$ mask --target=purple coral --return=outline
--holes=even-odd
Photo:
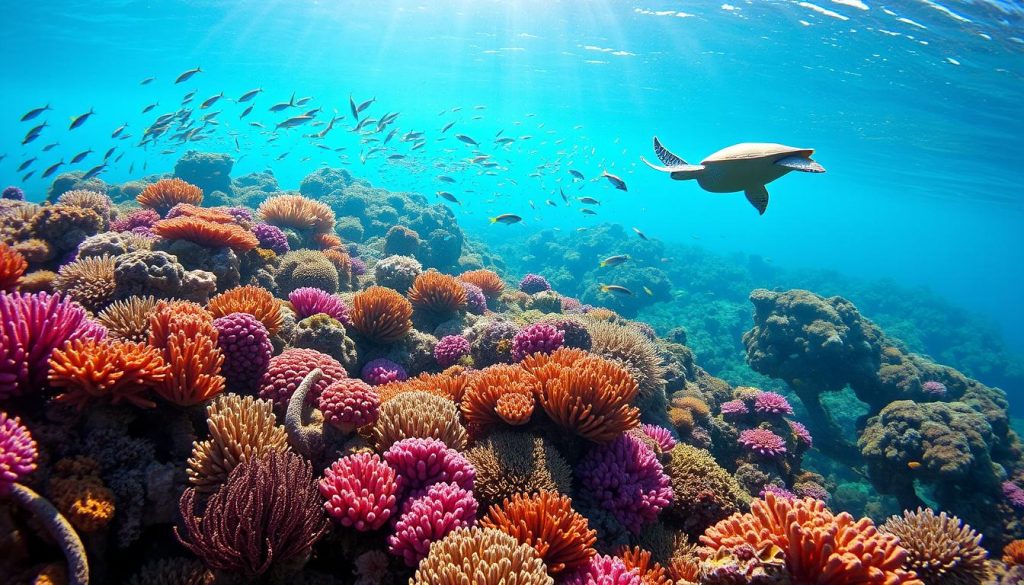
[[[827,502],[831,499],[831,495],[825,487],[816,482],[810,481],[803,482],[799,482],[794,485],[794,491],[801,497],[809,497]]]
[[[637,569],[629,569],[621,558],[604,555],[597,555],[576,570],[563,581],[564,585],[642,585],[643,581]]]
[[[513,337],[512,354],[513,360],[517,362],[534,353],[540,353],[549,354],[562,346],[564,341],[564,334],[553,325],[543,322],[538,322],[525,327]]]
[[[469,342],[464,337],[456,335],[449,335],[440,339],[434,347],[433,354],[437,362],[442,368],[446,368],[455,364],[463,357],[469,354],[471,349]]]
[[[6,495],[14,483],[18,483],[27,475],[36,469],[36,464],[38,457],[37,445],[26,427],[22,425],[18,417],[10,418],[7,413],[0,411],[0,496]]]
[[[378,358],[366,363],[361,370],[361,378],[370,385],[377,386],[396,381],[403,381],[409,378],[403,366],[384,358]]]
[[[787,452],[785,440],[768,429],[757,428],[753,429],[747,429],[741,432],[738,439],[739,443],[756,454],[766,457],[776,457],[784,454]]]
[[[333,425],[344,433],[350,432],[356,428],[375,423],[379,415],[380,398],[378,393],[362,380],[346,378],[335,382],[323,390],[318,400],[318,406],[324,417],[325,423]]]
[[[455,529],[475,526],[478,506],[472,492],[450,483],[439,483],[430,487],[424,495],[407,502],[395,526],[394,532],[388,539],[388,549],[393,555],[402,557],[407,566],[414,567],[426,556],[432,543],[442,538]]]
[[[720,411],[723,416],[727,418],[736,418],[748,414],[749,410],[745,403],[740,400],[730,400],[732,401],[723,402],[720,406]]]
[[[290,247],[288,243],[287,237],[281,229],[274,225],[263,223],[259,223],[252,227],[252,232],[258,240],[260,247],[271,250],[278,255],[282,255],[290,251]]]
[[[770,493],[779,498],[790,500],[796,499],[798,496],[793,492],[785,488],[785,487],[770,483],[765,485],[759,493],[759,498],[764,498],[766,494]]]
[[[671,431],[664,427],[651,424],[644,424],[641,428],[645,435],[654,441],[662,452],[666,453],[670,451],[676,446],[677,442]]]
[[[530,273],[524,276],[519,285],[519,290],[528,294],[533,294],[551,290],[551,286],[545,278],[539,275]]]
[[[351,272],[354,277],[358,277],[364,275],[367,271],[367,265],[362,259],[355,256],[350,256],[350,262]]]
[[[105,336],[106,329],[88,320],[85,308],[58,294],[52,295],[42,292],[29,294],[0,293],[0,401],[26,392],[47,387],[48,361],[53,350],[74,339],[98,339]]]
[[[16,186],[9,186],[4,188],[1,196],[0,194],[0,199],[10,200],[21,201],[25,200],[25,196],[24,191],[20,188]]]
[[[481,315],[485,313],[487,309],[487,304],[486,297],[481,287],[471,283],[462,282],[463,288],[465,289],[467,297],[467,311],[473,314]]]
[[[501,318],[487,320],[481,325],[475,326],[469,337],[472,349],[472,353],[476,367],[483,367],[497,363],[510,363],[512,360],[511,356],[512,340],[519,331],[518,327],[510,321]]]
[[[340,322],[347,327],[351,326],[351,321],[349,317],[349,309],[340,298],[321,289],[310,287],[303,287],[294,290],[289,294],[288,298],[299,320],[321,313],[325,314]]]
[[[448,447],[443,441],[431,438],[407,438],[393,444],[384,454],[384,459],[395,471],[400,480],[402,493],[414,496],[426,488],[437,483],[453,483],[466,490],[473,490],[476,473],[472,464],[456,450]]]
[[[793,409],[786,397],[776,392],[759,392],[754,399],[754,410],[759,413],[765,414],[788,415],[793,415]]]
[[[608,444],[595,447],[581,460],[576,470],[583,490],[633,534],[639,533],[643,526],[656,520],[659,513],[672,501],[673,493],[670,481],[654,451],[641,440],[630,434],[624,434]]]
[[[1024,510],[1024,490],[1011,481],[1004,481],[1001,486],[1002,492],[1005,498],[1010,505],[1019,510]]]
[[[256,389],[259,381],[269,365],[273,352],[267,329],[259,320],[247,313],[232,313],[213,320],[218,333],[218,345],[224,355],[224,362],[221,368],[221,373],[227,380],[228,388],[232,391],[244,394],[252,394]]]
[[[563,346],[565,347],[590,350],[592,346],[592,337],[585,325],[579,319],[571,317],[551,317],[546,320],[556,328],[563,333]]]
[[[790,428],[799,441],[809,448],[809,447],[813,446],[812,436],[806,426],[802,423],[796,421],[786,420],[790,427]]]
[[[123,217],[113,220],[110,224],[111,231],[120,232],[132,232],[138,228],[151,228],[155,223],[161,219],[160,215],[153,209],[145,208],[134,211]]]
[[[941,382],[933,380],[930,380],[923,383],[921,387],[923,392],[931,397],[940,398],[946,395],[947,387]]]

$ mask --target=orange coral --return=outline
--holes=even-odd
[[[474,432],[482,432],[491,426],[503,423],[518,425],[528,422],[534,408],[534,394],[539,391],[540,385],[534,376],[522,368],[512,365],[496,365],[485,369],[472,377],[462,399],[461,410],[468,427]]]
[[[250,314],[262,323],[267,329],[271,336],[277,334],[283,325],[283,319],[280,309],[280,304],[269,291],[257,286],[248,285],[228,290],[213,297],[208,304],[208,310],[215,319],[229,314],[238,312]]]
[[[673,580],[668,577],[666,573],[666,569],[656,562],[652,561],[652,553],[639,547],[626,548],[620,555],[619,555],[628,569],[636,569],[640,576],[643,585],[673,585]]]
[[[218,224],[236,224],[238,223],[235,217],[223,210],[214,208],[205,208],[190,204],[179,204],[175,210],[175,216],[178,217],[182,216],[195,218]]]
[[[173,178],[169,179],[162,179],[145,187],[141,193],[135,198],[140,205],[152,208],[164,216],[175,204],[184,203],[198,205],[203,201],[203,193],[200,188],[179,179]]]
[[[333,264],[338,273],[340,287],[345,290],[351,289],[355,279],[352,270],[351,258],[347,252],[339,248],[330,248],[323,251],[323,255]]]
[[[342,240],[336,235],[332,233],[319,233],[314,238],[315,243],[323,250],[340,248],[343,244]]]
[[[549,354],[538,352],[528,355],[519,364],[537,378],[539,382],[543,385],[555,377],[565,368],[573,365],[582,360],[589,358],[592,354],[580,349],[570,348],[561,348]]]
[[[205,247],[229,247],[237,251],[245,252],[253,249],[260,243],[254,234],[235,224],[217,223],[196,217],[179,216],[171,219],[160,220],[154,224],[152,231],[159,236],[171,240],[187,240]]]
[[[394,342],[403,337],[411,329],[412,305],[402,295],[389,288],[374,286],[356,294],[353,299],[353,307],[350,315],[354,329],[371,341],[382,343]]]
[[[590,529],[587,519],[572,509],[570,499],[565,496],[544,491],[534,495],[518,494],[510,500],[506,499],[501,506],[493,506],[480,524],[485,527],[498,529],[514,537],[520,542],[532,546],[543,560],[552,576],[581,566],[597,553],[592,546],[596,541],[596,531]]]
[[[279,227],[300,230],[309,230],[316,233],[328,233],[334,228],[335,216],[330,207],[318,201],[300,195],[290,194],[270,198],[264,201],[259,207],[257,212],[260,219],[265,222]]]
[[[1024,540],[1015,540],[1004,546],[1002,560],[1006,565],[1011,566],[1024,565]]]
[[[217,344],[218,334],[213,324],[211,315],[192,303],[177,302],[159,304],[150,317],[150,344],[163,350],[164,356],[171,369],[171,375],[154,389],[162,397],[172,403],[181,406],[188,406],[201,403],[221,393],[225,386],[225,378],[219,374],[225,357]]]
[[[497,298],[505,288],[505,284],[499,275],[490,270],[484,269],[479,269],[462,273],[459,277],[460,280],[478,286],[488,298]]]
[[[438,374],[421,373],[417,376],[401,382],[391,382],[377,387],[381,403],[387,402],[402,393],[419,391],[443,397],[454,402],[459,401],[470,380],[470,376],[450,369]]]
[[[13,292],[16,288],[21,278],[29,265],[21,253],[4,243],[0,242],[0,292]]]
[[[596,443],[606,443],[639,424],[639,410],[630,404],[638,392],[638,385],[629,372],[616,363],[596,356],[590,356],[576,362],[571,366],[564,366],[544,383],[539,398],[542,406],[547,414],[553,421],[567,430]]]
[[[106,526],[114,518],[115,504],[113,492],[105,486],[99,474],[100,470],[98,463],[92,458],[79,456],[59,460],[54,466],[53,473],[48,483],[48,492],[55,507],[60,510],[76,529],[82,532],[94,532]]]
[[[145,344],[105,340],[101,341],[80,339],[67,342],[63,348],[55,349],[50,358],[49,384],[53,386],[66,389],[56,400],[69,403],[81,409],[95,399],[108,399],[115,404],[124,401],[143,408],[155,407],[155,403],[147,397],[149,390],[169,379],[170,369],[159,350]]]
[[[820,585],[850,585],[858,583],[883,583],[887,585],[923,585],[914,573],[902,569],[909,553],[899,545],[898,537],[880,532],[868,517],[857,521],[848,513],[832,514],[822,501],[811,498],[796,499],[778,498],[768,492],[763,500],[753,500],[750,513],[737,513],[707,529],[700,539],[702,546],[699,552],[702,560],[720,559],[731,554],[738,547],[749,545],[755,552],[777,547],[784,555],[787,572],[794,583],[814,583]]]
[[[443,274],[435,270],[429,270],[417,276],[408,292],[409,299],[415,308],[438,315],[447,315],[465,309],[467,302],[467,295],[465,289],[458,280],[451,276]]]
[[[172,319],[188,315],[193,315],[212,324],[213,316],[199,305],[188,301],[160,301],[148,311],[149,335],[148,339],[151,346],[159,348],[165,347],[172,329]]]

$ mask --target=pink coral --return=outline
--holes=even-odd
[[[85,308],[60,296],[40,292],[31,294],[0,293],[0,401],[30,391],[47,387],[48,361],[54,349],[61,347],[68,341],[76,339],[102,339],[107,332],[104,328],[88,320]]]
[[[218,332],[217,343],[225,358],[220,373],[225,377],[229,390],[249,395],[254,392],[261,377],[268,368],[273,351],[268,332],[263,323],[248,313],[231,313],[212,321]]]
[[[390,360],[383,358],[379,358],[366,363],[361,370],[361,378],[368,383],[374,386],[377,386],[397,381],[403,381],[408,379],[408,374],[402,366]]]
[[[549,323],[540,322],[526,326],[513,337],[512,357],[517,362],[534,353],[540,353],[549,354],[563,346],[564,340],[564,333]]]
[[[754,410],[759,413],[768,414],[772,414],[793,415],[793,409],[786,397],[776,392],[759,392],[754,399]]]
[[[759,497],[764,498],[767,493],[771,493],[778,498],[793,499],[799,497],[795,493],[785,488],[776,484],[766,484],[759,493]]]
[[[796,438],[807,447],[813,446],[813,440],[809,431],[805,425],[797,421],[786,420]]]
[[[630,434],[622,434],[611,443],[595,447],[582,459],[577,468],[577,473],[582,489],[595,499],[600,507],[612,514],[621,524],[634,533],[639,533],[644,525],[653,522],[661,511],[672,501],[673,493],[670,480],[654,452],[647,444]]]
[[[642,585],[643,581],[638,570],[629,568],[621,558],[603,555],[599,555],[592,558],[563,581],[563,585]]]
[[[324,476],[319,482],[320,493],[326,499],[324,506],[330,516],[342,526],[354,528],[359,531],[372,531],[380,528],[396,513],[398,485],[396,473],[375,453],[358,453],[340,459],[324,472]]]
[[[446,368],[455,364],[464,356],[469,355],[471,348],[467,339],[458,335],[448,335],[440,339],[434,347],[433,354],[439,366]]]
[[[27,428],[22,425],[18,417],[10,418],[7,413],[0,411],[0,496],[6,495],[10,491],[11,485],[20,481],[27,475],[36,469],[38,456],[37,445]]]
[[[732,401],[723,402],[720,406],[720,411],[723,416],[728,418],[731,417],[739,417],[748,414],[749,410],[744,402],[740,400],[730,400]]]
[[[379,415],[380,399],[379,394],[367,384],[361,380],[355,379],[342,379],[331,384],[324,389],[319,398],[318,406],[323,414],[325,423],[333,425],[344,433],[348,433],[357,428],[375,423]]]
[[[403,493],[416,496],[416,492],[437,483],[453,483],[466,490],[473,490],[476,473],[472,465],[457,450],[449,448],[443,441],[431,438],[408,438],[394,443],[384,454],[385,461],[393,468],[400,479]]]
[[[769,430],[759,428],[743,430],[739,435],[738,442],[750,450],[759,455],[767,457],[777,457],[787,452],[785,440]]]
[[[922,384],[922,389],[926,395],[938,398],[942,397],[946,394],[947,390],[946,386],[941,382],[933,380],[929,380]]]
[[[313,349],[293,348],[271,358],[266,371],[261,378],[259,386],[259,397],[274,401],[276,407],[283,409],[305,376],[314,369],[320,368],[324,375],[310,391],[306,401],[315,406],[319,397],[325,388],[334,382],[347,378],[347,373],[342,365],[332,357]]]
[[[289,300],[299,320],[320,313],[326,314],[340,322],[350,328],[352,324],[349,314],[349,309],[340,298],[321,289],[310,287],[303,287],[293,290],[289,295]]]
[[[450,483],[439,483],[430,487],[424,495],[409,501],[405,506],[395,526],[395,531],[388,539],[388,550],[394,555],[402,557],[407,566],[414,567],[427,555],[431,544],[456,529],[475,526],[478,504],[471,491]]]
[[[649,424],[644,424],[641,428],[645,435],[646,435],[658,444],[660,450],[664,453],[671,451],[676,446],[677,442],[671,431],[665,427]]]
[[[1024,509],[1024,490],[1011,481],[1004,481],[1001,486],[1002,492],[1005,498],[1010,505],[1019,510]]]
[[[110,230],[116,232],[129,232],[139,228],[147,229],[152,227],[155,223],[161,219],[160,215],[155,211],[148,208],[143,208],[135,211],[121,218],[114,220],[110,223]]]

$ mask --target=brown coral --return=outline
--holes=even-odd
[[[408,438],[434,438],[440,440],[450,447],[459,450],[465,449],[468,439],[466,430],[459,421],[457,408],[453,402],[442,397],[424,392],[415,391],[402,393],[381,405],[379,417],[372,430],[373,441],[379,451],[384,451],[397,441]]]
[[[355,330],[371,341],[379,343],[391,343],[403,337],[411,329],[412,305],[404,297],[395,291],[384,287],[374,286],[356,294],[353,299],[353,307],[351,313],[351,319]]]
[[[483,506],[498,504],[517,495],[531,495],[541,492],[568,493],[571,487],[572,471],[569,465],[556,449],[542,438],[525,433],[509,431],[496,431],[478,443],[465,454],[476,470],[476,479],[474,494]]]
[[[55,464],[48,486],[50,498],[56,508],[61,511],[77,530],[88,533],[102,529],[113,519],[115,512],[114,493],[105,486],[99,474],[101,469],[96,461],[87,457],[62,458]]]
[[[246,313],[251,315],[261,322],[267,329],[271,336],[276,335],[283,325],[283,317],[280,310],[280,304],[268,290],[257,286],[247,285],[226,291],[210,299],[207,308],[214,318],[222,317],[232,313]]]
[[[82,258],[61,266],[53,283],[54,289],[67,294],[71,298],[81,304],[87,309],[94,312],[101,310],[113,300],[116,286],[115,277],[115,258],[106,254],[101,257],[92,257]]]
[[[417,276],[408,292],[408,297],[413,306],[418,310],[437,316],[447,316],[465,309],[467,302],[467,292],[457,279],[434,270],[429,270]]]
[[[529,496],[518,495],[498,506],[493,506],[481,523],[483,527],[496,528],[513,536],[520,542],[532,546],[544,561],[550,574],[555,575],[579,567],[596,554],[593,546],[596,541],[596,531],[590,529],[587,519],[574,510],[568,497],[547,492]]]
[[[500,530],[475,527],[456,529],[440,540],[431,544],[428,555],[420,564],[409,585],[508,585],[551,585],[553,581],[546,571],[545,566],[534,549]]]
[[[257,211],[260,220],[281,228],[290,228],[298,230],[306,230],[316,233],[329,233],[334,229],[335,216],[330,207],[320,202],[300,195],[287,194],[266,199],[259,207]]]
[[[48,379],[51,386],[65,389],[56,399],[82,409],[91,402],[101,399],[117,404],[123,401],[145,409],[156,405],[148,396],[149,391],[170,378],[170,368],[158,350],[145,344],[106,340],[102,341],[77,339],[70,341],[61,348],[54,350],[49,360],[50,370]]]
[[[732,475],[718,464],[708,451],[685,444],[678,444],[669,454],[669,463],[664,467],[671,480],[674,496],[670,510],[673,515],[680,520],[686,531],[692,535],[700,534],[708,527],[745,508],[750,498]]]
[[[255,235],[240,226],[233,224],[217,223],[196,217],[179,216],[169,219],[164,219],[155,223],[152,230],[155,234],[168,240],[186,240],[205,247],[215,248],[228,247],[240,252],[245,252],[256,248],[259,242]]]
[[[136,199],[139,204],[156,210],[161,216],[165,215],[171,208],[180,203],[199,205],[203,199],[203,193],[201,189],[182,180],[174,178],[160,180],[145,187]]]
[[[155,297],[149,296],[145,297],[133,296],[126,299],[113,302],[97,315],[97,321],[108,329],[108,337],[115,340],[135,342],[148,342],[150,313],[156,306],[157,302]]]
[[[882,532],[897,536],[901,546],[907,550],[909,555],[904,567],[916,572],[917,576],[927,585],[953,584],[960,585],[981,585],[989,576],[987,553],[980,545],[981,536],[955,516],[949,516],[944,512],[937,515],[930,509],[920,508],[915,511],[905,511],[902,516],[893,516],[880,528]]]
[[[480,269],[464,272],[459,277],[460,280],[478,286],[483,292],[486,297],[493,299],[499,297],[504,290],[505,284],[499,275],[490,270],[484,269]]]

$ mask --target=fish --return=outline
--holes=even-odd
[[[365,101],[359,105],[356,109],[357,113],[361,113],[365,110],[376,101],[375,97],[369,100]]]
[[[522,221],[522,217],[514,214],[502,214],[495,217],[488,218],[491,224],[497,223],[501,223],[505,225],[511,225]]]
[[[80,178],[81,182],[95,177],[104,171],[108,164],[104,163],[91,168]]]
[[[299,116],[295,116],[281,122],[276,125],[275,129],[284,128],[290,128],[298,126],[306,123],[313,119],[312,116],[301,115]]]
[[[222,91],[221,93],[216,95],[212,96],[201,103],[200,109],[206,109],[210,107],[215,103],[222,97],[225,95]]]
[[[22,182],[26,182],[27,181],[32,177],[35,172],[34,170],[26,174],[22,177]]]
[[[416,142],[410,150],[414,151],[424,147],[426,143],[427,142]]]
[[[315,117],[318,113],[322,111],[322,107],[319,107],[314,109],[306,111],[306,112],[302,115],[311,117],[311,118]],[[296,103],[297,106],[302,104],[300,104]]]
[[[70,164],[76,164],[84,160],[87,156],[93,152],[90,148],[89,150],[84,151],[77,154],[71,159]]]
[[[350,109],[354,118],[358,123],[358,117],[359,111],[356,105],[352,96],[350,94]]]
[[[445,175],[440,175],[436,178],[443,182],[450,183],[454,183],[457,181],[453,178]]]
[[[117,156],[114,160],[115,163],[117,163],[122,159],[125,154],[123,152]]]
[[[907,467],[912,470],[914,470],[919,469],[922,465],[922,463],[918,461],[911,461],[907,463]]]
[[[134,172],[134,160],[130,165],[129,171],[129,175],[132,175]]]
[[[398,129],[397,128],[393,128],[387,135],[382,143],[386,145],[397,133]]]
[[[26,169],[34,162],[38,160],[36,156],[26,160],[18,167],[17,172],[20,172]]]
[[[550,199],[547,199],[545,203],[550,206],[555,207],[557,207],[557,203],[556,203]]]
[[[115,130],[110,137],[114,138],[118,137],[127,127],[127,122],[126,122]]]
[[[209,122],[211,121],[223,111],[216,111],[207,114],[202,117],[203,122]]]
[[[41,135],[37,132],[34,133],[30,131],[23,139],[21,143],[23,145],[30,143],[37,139]]]
[[[296,101],[295,105],[300,106],[304,105],[313,99],[310,95],[309,97],[303,97]]]
[[[447,124],[441,129],[441,133],[443,134],[444,133],[452,127],[455,123],[454,121]]]
[[[601,176],[606,178],[616,189],[624,191],[628,191],[626,184],[621,178],[615,175],[611,174],[606,171],[603,171]]]
[[[602,260],[599,264],[600,267],[615,266],[621,265],[630,259],[630,255],[622,254],[620,255],[614,255]]]
[[[600,205],[600,201],[592,197],[581,197],[577,198],[581,203],[589,205]]]
[[[195,69],[191,69],[184,72],[179,75],[175,80],[174,84],[178,84],[188,80],[195,75],[202,72],[201,67],[197,66]]]
[[[54,143],[47,145],[42,148],[42,152],[47,152],[53,149],[54,147],[59,146],[59,141],[58,143]]]
[[[149,77],[140,81],[139,85],[147,85],[156,79],[154,78],[156,77]]]
[[[290,152],[285,152],[281,154],[275,159],[279,161],[284,159],[289,153]]]
[[[48,104],[43,107],[36,108],[29,111],[24,114],[20,119],[21,122],[29,121],[35,118],[45,111],[52,110],[49,104]]]
[[[607,293],[614,293],[623,295],[628,296],[633,296],[634,293],[629,289],[620,285],[608,284],[600,284],[599,286],[601,291]]]
[[[569,203],[569,199],[561,188],[559,188],[559,191],[562,198],[567,205]]]
[[[288,102],[284,102],[278,103],[270,107],[268,111],[275,112],[279,112],[290,107],[294,107],[295,94],[293,93],[290,98]]]
[[[648,238],[642,231],[635,227],[631,229],[643,240],[647,241],[649,239]]]
[[[111,147],[105,154],[103,158],[106,160],[111,156],[116,149],[116,147]]]
[[[581,208],[581,213],[588,215],[597,215],[597,212],[591,209],[587,208]]]
[[[454,203],[461,205],[460,201],[451,193],[446,191],[437,191],[436,194],[439,197],[447,200]]]
[[[474,146],[479,146],[479,143],[472,138],[468,136],[461,134],[456,134],[455,137],[464,143]]]
[[[506,137],[504,138],[497,139],[494,141],[498,144],[508,144],[514,142],[515,140],[514,138]]]
[[[647,295],[650,296],[654,296],[654,294],[652,290],[648,287],[647,286],[643,286],[642,288]]]
[[[63,159],[60,161],[52,165],[45,170],[41,176],[42,178],[46,178],[53,174],[60,166],[64,165]]]
[[[569,173],[575,178],[573,179],[583,180],[585,179],[584,175],[580,172],[576,170],[570,168]]]
[[[236,100],[239,103],[243,103],[248,101],[252,99],[257,95],[262,92],[263,92],[263,88],[257,88],[244,93],[241,97]]]
[[[388,156],[389,161],[390,160],[400,160],[406,158],[406,155],[402,154],[393,154]]]
[[[254,106],[250,105],[242,112],[239,118],[239,120],[240,120],[247,116],[252,111]]]

